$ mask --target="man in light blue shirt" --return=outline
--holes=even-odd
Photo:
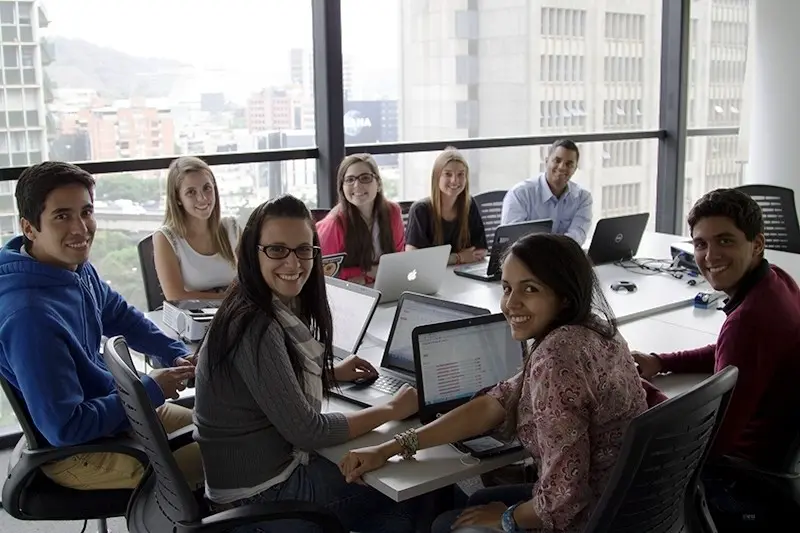
[[[552,145],[548,155],[546,172],[517,184],[505,195],[502,210],[501,223],[506,224],[545,219],[553,219],[553,233],[566,235],[583,246],[591,225],[593,200],[590,192],[569,181],[577,169],[579,158],[579,150],[575,143],[569,140],[558,140]]]

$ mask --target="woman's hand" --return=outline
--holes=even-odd
[[[407,384],[403,384],[394,395],[392,399],[387,404],[392,413],[392,420],[403,420],[418,412],[418,397],[416,389]]]
[[[378,375],[377,371],[371,363],[355,355],[351,355],[334,365],[334,379],[339,382],[346,382],[364,378],[373,378]]]
[[[373,471],[385,465],[389,458],[385,455],[380,446],[372,446],[359,449],[352,450],[345,455],[339,464],[340,470],[348,483],[358,483],[363,484],[362,475],[368,472]]]
[[[508,507],[503,502],[493,502],[489,504],[472,507],[466,509],[462,512],[454,523],[453,528],[464,526],[482,526],[502,529],[502,516]]]
[[[487,251],[486,249],[476,249],[475,247],[471,247],[462,250],[456,254],[458,258],[458,262],[462,264],[466,264],[473,263],[481,261],[486,257]]]

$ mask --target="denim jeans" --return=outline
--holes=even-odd
[[[316,455],[312,455],[308,464],[298,466],[286,481],[248,499],[237,501],[233,505],[238,506],[287,500],[298,500],[316,503],[328,509],[338,517],[346,531],[356,531],[360,533],[415,533],[416,514],[421,511],[421,500],[415,499],[399,503],[395,502],[369,486],[346,482],[337,465]],[[320,532],[319,528],[308,522],[284,520],[243,526],[236,529],[234,533],[271,533]]]
[[[534,484],[517,484],[480,489],[468,498],[467,507],[471,507],[488,504],[494,502],[501,502],[508,506],[531,499]],[[446,512],[438,516],[434,522],[430,533],[450,533],[452,526],[463,510],[455,510]]]

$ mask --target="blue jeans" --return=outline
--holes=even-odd
[[[477,491],[467,500],[467,507],[471,507],[488,504],[494,502],[502,502],[507,506],[532,499],[533,484],[517,484],[486,488]],[[445,512],[438,516],[434,522],[431,529],[431,533],[450,533],[452,526],[463,510],[464,509]]]
[[[298,500],[316,503],[328,509],[338,517],[346,531],[357,531],[361,533],[415,533],[415,515],[420,511],[421,503],[416,499],[398,503],[393,501],[376,490],[365,485],[347,483],[335,464],[316,455],[311,455],[308,465],[299,465],[286,481],[250,498],[234,502],[234,506],[289,500]],[[273,533],[318,532],[320,528],[308,522],[292,520],[283,520],[243,526],[236,529],[234,533]]]

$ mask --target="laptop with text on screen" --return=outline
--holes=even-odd
[[[382,297],[382,302],[392,302],[397,300],[403,292],[409,291],[421,294],[434,294],[439,290],[447,273],[447,266],[451,249],[450,245],[444,245],[426,248],[382,255],[379,260],[379,264],[374,285],[375,289],[381,291]]]
[[[501,264],[502,256],[506,249],[519,239],[531,233],[551,233],[553,224],[551,219],[535,220],[499,226],[495,232],[488,263],[484,261],[467,265],[459,266],[454,269],[454,274],[482,281],[499,281],[501,276]]]
[[[631,259],[636,255],[649,219],[649,212],[631,215],[601,219],[597,224],[588,251],[588,256],[595,265],[624,261]]]
[[[359,383],[350,383],[340,384],[338,391],[335,387],[330,393],[363,406],[379,405],[389,401],[393,395],[404,383],[415,385],[415,372],[412,342],[412,332],[417,326],[489,314],[490,310],[419,294],[407,292],[402,294],[397,304],[394,319],[385,345],[377,379]]]
[[[366,332],[381,296],[379,291],[353,283],[326,276],[326,293],[331,312],[333,324],[333,348],[335,357],[345,358],[356,352]]]
[[[514,376],[521,370],[524,358],[524,344],[513,339],[510,328],[503,314],[488,315],[416,327],[412,334],[420,419],[424,425],[471,400],[476,393]],[[488,434],[466,440],[458,445],[459,450],[477,457],[492,455],[517,450],[521,447],[518,441],[502,442]]]

